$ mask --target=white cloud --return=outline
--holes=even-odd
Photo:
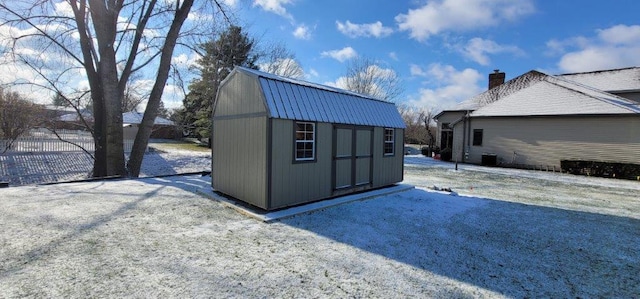
[[[469,68],[459,71],[450,65],[433,64],[424,69],[416,65],[411,65],[411,71],[412,75],[425,77],[425,84],[433,87],[420,89],[418,95],[409,100],[410,105],[417,107],[433,108],[437,110],[446,109],[450,108],[463,101],[483,91],[483,89],[478,83],[485,77],[476,70]]]
[[[238,0],[223,0],[222,2],[226,5],[230,7],[236,7],[236,6],[238,2]]]
[[[187,18],[190,21],[210,22],[214,22],[214,16],[211,14],[207,13],[203,13],[199,11],[197,11],[191,10]]]
[[[391,52],[388,54],[391,59],[395,61],[399,61],[399,59],[396,52]]]
[[[411,64],[410,67],[410,74],[413,76],[419,76],[426,77],[427,75],[426,71],[423,70],[422,67],[419,66],[415,64]]]
[[[270,12],[277,14],[293,21],[293,18],[287,11],[284,5],[291,4],[294,0],[253,0],[253,6],[258,6],[264,10]]]
[[[338,30],[345,35],[352,38],[361,37],[374,37],[379,38],[387,36],[394,32],[392,28],[383,26],[380,21],[368,24],[355,24],[347,20],[345,24],[339,21],[336,21],[336,25]]]
[[[67,1],[60,1],[62,2],[55,3],[54,7],[55,15],[69,17],[74,17],[73,9]]]
[[[299,39],[308,40],[311,38],[311,34],[310,30],[306,25],[302,24],[297,27],[296,28],[293,32],[294,37],[298,38]]]
[[[474,38],[469,40],[464,48],[460,50],[464,56],[476,62],[481,65],[486,66],[490,64],[490,59],[488,55],[489,54],[509,53],[518,56],[524,55],[524,51],[516,46],[508,45],[500,45],[494,41],[480,38]]]
[[[625,67],[640,65],[640,25],[617,25],[609,28],[596,30],[596,35],[593,37],[574,37],[564,40],[551,40],[546,43],[550,53],[562,55],[558,63],[558,68],[563,72],[580,72]]]
[[[312,68],[310,70],[309,68],[308,75],[311,77],[315,78],[319,77],[319,75],[318,71]]]
[[[395,19],[401,31],[409,31],[410,37],[422,42],[431,36],[446,31],[468,31],[483,27],[488,27],[495,26],[506,21],[513,21],[523,16],[533,13],[535,9],[533,2],[529,0],[511,1],[513,0],[440,0],[436,1],[429,1],[423,6],[416,9],[411,9],[405,14],[398,14]]]
[[[617,25],[606,29],[597,31],[599,39],[608,44],[619,45],[636,45],[640,44],[640,25],[627,26],[625,25]]]
[[[172,64],[182,68],[188,68],[196,64],[196,61],[202,57],[199,55],[194,51],[195,52],[191,52],[188,56],[186,53],[182,53],[175,55],[177,56],[172,57]]]
[[[341,62],[357,57],[357,52],[351,47],[345,47],[345,48],[338,50],[325,51],[321,53],[322,58],[323,57],[330,57],[335,59]]]

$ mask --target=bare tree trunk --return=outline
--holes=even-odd
[[[166,38],[164,46],[162,50],[158,71],[155,82],[148,100],[147,106],[144,113],[142,121],[137,132],[127,166],[130,176],[137,177],[139,176],[141,166],[155,119],[158,114],[158,109],[170,69],[171,59],[181,28],[188,15],[193,4],[193,0],[185,0],[180,8],[178,8]]]
[[[86,3],[82,2],[71,1],[80,33],[85,66],[92,91],[94,118],[94,129],[96,148],[93,177],[114,176],[126,176],[123,141],[121,102],[122,94],[118,87],[118,77],[116,56],[114,46],[117,29],[117,19],[122,5],[121,1],[101,1],[89,0],[91,7],[90,13],[92,18],[98,47],[96,51],[99,57],[91,57],[91,39],[86,21],[87,16]],[[89,62],[97,58],[96,67]]]

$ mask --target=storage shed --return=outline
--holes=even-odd
[[[320,200],[350,193],[392,185],[403,180],[403,142],[405,125],[394,104],[336,88],[278,76],[242,67],[236,67],[221,84],[213,109],[212,164],[212,187],[217,191],[265,210],[271,210]]]

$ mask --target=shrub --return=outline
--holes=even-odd
[[[609,162],[573,160],[561,160],[561,167],[563,171],[573,174],[580,175],[615,178],[638,180],[640,177],[640,164]]]

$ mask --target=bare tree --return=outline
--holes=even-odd
[[[418,118],[422,124],[426,134],[427,139],[428,151],[427,149],[428,156],[430,156],[435,144],[435,134],[436,130],[434,122],[434,118],[436,114],[434,108],[422,108],[419,113]]]
[[[295,54],[288,49],[286,47],[283,43],[276,43],[268,46],[261,54],[261,63],[258,64],[260,70],[266,72],[289,78],[299,79],[303,79],[305,75],[300,63],[295,59]]]
[[[200,30],[211,28],[204,23],[212,24],[214,20],[205,18],[198,18],[204,22],[196,25],[193,20],[187,28],[182,28],[194,4],[194,0],[161,1],[153,0],[68,0],[64,2],[41,0],[26,2],[0,0],[0,20],[3,25],[25,30],[14,30],[9,42],[11,49],[20,49],[20,45],[27,43],[36,44],[42,52],[35,56],[14,50],[12,54],[15,59],[14,63],[21,63],[37,73],[46,83],[39,79],[29,83],[49,88],[70,82],[80,70],[86,77],[90,90],[94,120],[93,129],[95,144],[95,155],[93,176],[138,176],[144,154],[165,86],[169,77],[172,58],[176,45],[187,45],[187,36],[195,37],[205,33]],[[123,142],[122,119],[122,104],[127,84],[131,76],[137,72],[153,75],[148,79],[153,82],[142,121],[137,134],[129,160],[125,162]],[[216,0],[202,2],[205,7],[197,11],[201,15],[210,12],[213,18],[216,12],[224,12],[221,4]],[[58,54],[55,59],[46,59],[51,54]]]
[[[21,136],[42,122],[44,110],[42,106],[32,103],[16,92],[6,91],[0,88],[0,153],[3,154],[10,149],[16,140]]]
[[[398,104],[397,108],[406,126],[405,131],[405,143],[410,144],[425,144],[424,134],[422,134],[421,126],[417,111],[415,107],[405,104]]]
[[[373,97],[385,101],[393,102],[405,91],[397,74],[393,69],[380,67],[374,60],[367,58],[360,57],[352,59],[348,64],[346,74],[343,82],[344,86],[338,86],[348,90]]]

